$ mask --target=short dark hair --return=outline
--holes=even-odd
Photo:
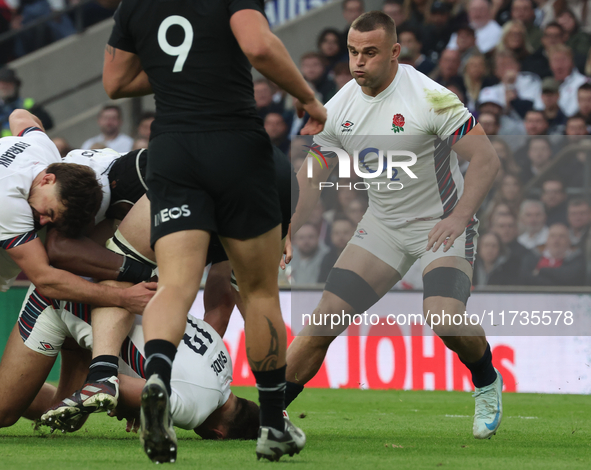
[[[57,230],[67,237],[73,238],[78,237],[81,233],[94,219],[101,205],[103,193],[94,170],[87,166],[71,163],[53,163],[47,167],[46,173],[55,175],[59,200],[66,207],[61,219],[55,225]]]
[[[325,40],[326,36],[330,35],[330,34],[334,35],[338,38],[339,42],[339,47],[340,45],[342,35],[341,34],[337,29],[333,28],[324,28],[320,33],[317,40],[317,48],[320,49],[322,42]]]
[[[259,406],[252,401],[237,397],[237,409],[233,419],[228,425],[228,432],[225,439],[237,439],[252,440],[257,438],[260,423],[259,412]]]
[[[587,91],[591,91],[591,83],[589,82],[585,82],[580,86],[578,87],[577,92],[582,91],[580,90]]]
[[[325,58],[320,53],[313,51],[311,51],[304,54],[300,57],[300,63],[308,59],[318,59],[321,63],[325,64]]]
[[[546,26],[542,29],[546,30],[551,27],[554,27],[560,29],[563,34],[564,32],[564,28],[556,21],[552,21],[545,25]]]
[[[561,185],[561,189],[564,193],[565,188],[565,184],[563,180],[559,178],[555,177],[549,177],[543,181],[541,185],[542,187],[542,191],[544,190],[543,188],[546,183],[551,182],[556,182],[560,184]]]
[[[572,120],[581,120],[585,122],[586,125],[586,119],[582,114],[578,113],[577,113],[573,115],[569,117],[568,117],[566,121],[567,123]]]
[[[123,115],[121,107],[117,105],[112,104],[108,104],[108,105],[103,106],[99,114],[100,117],[105,111],[109,110],[113,110],[117,111],[120,120],[121,118],[122,120]]]
[[[370,11],[359,16],[351,25],[351,29],[361,32],[369,32],[380,28],[385,30],[388,35],[392,36],[395,42],[397,42],[396,26],[391,17],[380,11]]]

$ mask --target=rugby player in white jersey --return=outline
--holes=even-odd
[[[102,200],[102,192],[94,171],[86,166],[63,162],[56,147],[46,135],[38,119],[26,110],[16,110],[10,115],[9,122],[14,136],[0,139],[0,194],[4,205],[0,214],[0,290],[7,290],[21,271],[36,285],[40,296],[45,299],[58,298],[79,302],[85,302],[100,306],[121,306],[135,313],[141,312],[154,293],[155,283],[136,286],[126,289],[94,284],[64,270],[57,269],[50,264],[45,247],[37,235],[37,230],[50,223],[70,237],[76,235],[92,222]],[[37,375],[49,371],[53,362],[46,361],[37,369],[28,374],[23,374],[19,366],[28,360],[30,351],[19,350],[19,326],[15,325],[0,364],[0,374],[5,381],[16,380],[23,385],[36,382]],[[20,395],[10,399],[0,392],[0,399],[9,402],[17,401],[22,406],[31,404]],[[8,348],[13,343],[17,348]],[[9,415],[8,422],[15,417]]]
[[[300,199],[292,221],[293,234],[303,224],[320,196],[319,183],[325,181],[337,163],[337,152],[326,148],[342,149],[353,158],[354,151],[369,148],[412,151],[418,157],[413,164],[399,169],[394,186],[384,170],[377,178],[368,178],[369,207],[353,237],[337,261],[328,278],[321,300],[313,314],[320,316],[364,313],[398,282],[416,260],[420,259],[424,283],[423,312],[425,316],[441,313],[464,313],[471,287],[472,265],[475,253],[478,222],[474,216],[493,183],[500,162],[482,128],[454,94],[417,71],[411,66],[397,64],[400,51],[393,20],[382,12],[372,11],[360,16],[352,25],[348,35],[350,69],[355,80],[348,83],[327,104],[328,118],[324,131],[314,137],[314,143],[328,160],[328,167],[320,170],[316,166],[312,178],[308,178],[306,165],[299,171]],[[492,355],[481,326],[454,327],[449,324],[433,328],[447,347],[456,353],[471,372],[475,387],[476,409],[473,427],[474,438],[488,438],[496,432],[502,417],[502,378],[492,364]],[[291,344],[288,350],[286,404],[290,403],[319,369],[332,340],[343,330],[327,333],[327,328],[308,325]],[[376,152],[361,157],[363,173],[379,172]],[[454,152],[470,163],[464,182]],[[397,157],[402,161],[409,161],[407,157]]]

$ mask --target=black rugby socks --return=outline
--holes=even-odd
[[[171,393],[171,387],[170,383],[172,366],[177,350],[176,346],[167,340],[156,339],[145,342],[145,352],[146,356],[145,375],[148,380],[153,374],[157,374],[164,383],[166,387],[169,397]]]
[[[97,382],[108,379],[113,376],[118,376],[118,357],[113,355],[101,355],[92,360],[89,367],[89,371],[86,382]]]
[[[273,428],[283,432],[285,428],[284,424],[283,411],[285,407],[285,392],[286,386],[285,377],[286,365],[278,369],[267,371],[253,371],[259,393],[260,409],[260,425]]]
[[[467,363],[461,360],[471,372],[472,376],[472,381],[475,387],[482,388],[491,384],[496,380],[497,374],[492,364],[492,355],[489,343],[482,358],[473,363]]]
[[[287,408],[297,397],[303,390],[305,386],[292,382],[288,381],[286,382],[285,399],[285,407]]]

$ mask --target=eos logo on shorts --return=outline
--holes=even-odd
[[[156,226],[160,225],[160,223],[164,223],[172,219],[172,220],[177,219],[181,217],[187,217],[191,215],[191,212],[187,204],[186,204],[179,207],[175,207],[167,209],[164,209],[155,215],[155,219],[154,224]]]

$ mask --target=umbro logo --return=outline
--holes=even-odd
[[[367,236],[367,231],[361,228],[356,231],[355,237],[363,239],[366,234]]]
[[[354,123],[350,121],[345,121],[345,122],[341,124],[343,133],[344,132],[350,132],[352,128],[354,125]]]
[[[40,343],[41,347],[40,349],[46,351],[54,350],[54,348],[50,343],[41,341]]]

